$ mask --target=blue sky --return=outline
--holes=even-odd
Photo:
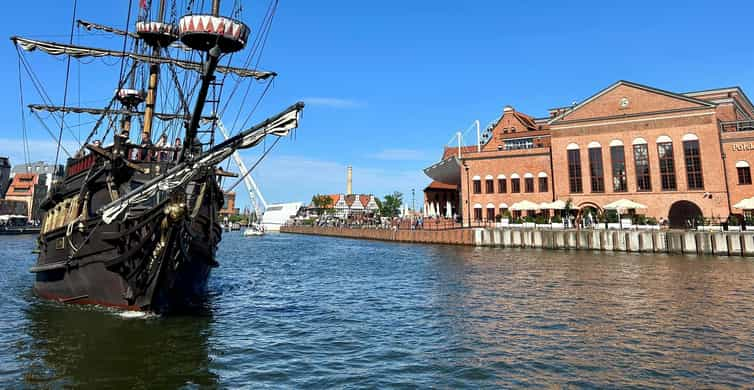
[[[754,55],[750,25],[753,5],[748,1],[708,2],[633,1],[625,2],[381,1],[281,1],[260,66],[280,74],[255,117],[258,121],[300,99],[308,103],[301,126],[294,139],[284,140],[254,174],[269,201],[309,200],[314,193],[344,192],[346,165],[354,165],[354,191],[382,195],[397,190],[409,195],[413,187],[418,193],[429,181],[420,170],[438,159],[443,146],[457,130],[465,129],[477,118],[485,125],[497,117],[506,103],[533,116],[546,116],[547,109],[582,100],[617,80],[624,79],[678,92],[737,85],[754,97]],[[71,1],[39,0],[4,4],[5,14],[22,16],[8,20],[1,27],[4,36],[24,35],[65,42],[70,27]],[[22,161],[16,49],[9,43],[0,47],[4,60],[0,65],[7,91],[0,96],[4,125],[0,131],[0,155],[10,155],[14,164]],[[79,17],[123,27],[127,2],[79,0]],[[27,55],[54,100],[61,104],[65,62],[34,53]],[[74,93],[70,99],[95,104],[105,101],[115,86],[112,77],[100,76],[83,68],[81,94]],[[54,146],[35,118],[28,117],[34,159],[54,159]],[[246,22],[257,27],[267,0],[246,3]],[[120,40],[98,38],[103,45],[120,48]],[[37,101],[26,79],[25,102]],[[243,156],[252,161],[260,152],[247,150]],[[69,119],[85,122],[91,117]],[[71,68],[79,76],[78,64]]]

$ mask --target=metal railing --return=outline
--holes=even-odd
[[[740,121],[736,121],[720,122],[720,128],[721,132],[729,132],[750,131],[754,131],[754,120],[742,120]]]

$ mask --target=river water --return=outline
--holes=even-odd
[[[33,237],[0,237],[0,256],[4,268],[0,278],[0,387],[176,388],[215,387],[282,388],[361,388],[410,387],[467,388],[549,387],[553,386],[663,388],[749,387],[754,381],[754,260],[727,258],[478,248],[400,244],[284,234],[245,238],[236,233],[225,234],[219,254],[220,267],[213,272],[207,311],[199,315],[175,317],[142,316],[93,307],[69,306],[37,300],[32,293]]]

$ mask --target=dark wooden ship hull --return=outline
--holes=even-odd
[[[222,234],[217,215],[223,203],[222,194],[213,174],[201,175],[172,193],[157,194],[151,201],[125,215],[116,222],[106,224],[96,212],[101,206],[129,189],[150,179],[150,175],[124,167],[127,172],[106,171],[93,180],[91,171],[107,165],[104,160],[91,159],[92,166],[68,178],[58,192],[51,197],[40,237],[40,252],[37,264],[30,270],[36,274],[34,292],[41,297],[66,303],[93,304],[136,310],[145,310],[163,313],[200,307],[204,298],[211,269],[216,266],[215,253]],[[171,163],[139,163],[145,171],[158,172],[169,169]],[[117,186],[122,191],[113,191],[113,179],[123,175],[127,178]],[[76,200],[87,199],[83,203]]]

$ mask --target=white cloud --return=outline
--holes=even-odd
[[[308,97],[303,99],[306,105],[315,106],[334,108],[359,108],[365,106],[365,104],[359,101],[348,99],[337,98],[323,97]]]
[[[403,149],[397,148],[395,149],[385,149],[377,153],[368,156],[379,160],[398,161],[425,161],[431,159],[431,158],[426,151],[411,149]]]

